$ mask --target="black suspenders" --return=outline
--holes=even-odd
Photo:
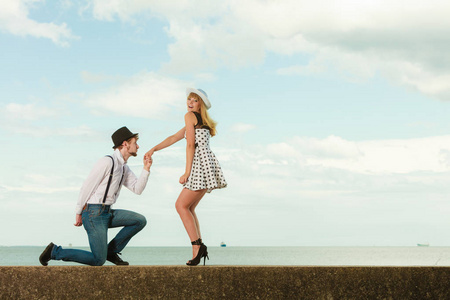
[[[103,204],[104,206],[107,196],[111,183],[113,177],[114,165],[114,160],[112,156],[108,155],[107,156],[111,158],[112,162],[112,166],[109,177],[108,182],[105,193],[103,200]],[[118,191],[119,191],[123,180],[124,174],[124,169],[123,171],[121,181],[120,180]]]
[[[112,180],[114,167],[114,158],[113,160],[112,156],[108,155],[107,156],[111,158],[112,162],[112,166],[108,181],[108,182],[105,193],[103,200],[103,204],[105,203],[110,186]]]

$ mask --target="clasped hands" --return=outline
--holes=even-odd
[[[144,167],[145,170],[149,171],[151,166],[153,162],[152,157],[150,156],[145,155],[143,159]]]

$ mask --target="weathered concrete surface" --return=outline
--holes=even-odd
[[[108,266],[99,267],[77,266],[51,266],[47,267],[0,267],[0,299],[187,299],[344,299],[450,299],[450,267],[342,267],[254,266],[199,266],[195,267],[179,266],[130,266],[126,267]]]

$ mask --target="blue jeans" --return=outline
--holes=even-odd
[[[107,258],[108,253],[117,253],[124,249],[127,244],[132,237],[144,228],[147,222],[143,215],[131,211],[123,210],[117,210],[111,209],[109,205],[93,204],[88,204],[82,213],[82,222],[85,229],[87,231],[91,252],[83,250],[73,249],[64,249],[58,245],[53,248],[51,258],[55,260],[71,261],[93,266],[100,266],[104,264]],[[111,241],[107,244],[107,234],[108,228],[123,227]]]

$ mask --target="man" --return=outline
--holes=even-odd
[[[128,265],[128,262],[123,261],[118,255],[127,244],[131,238],[145,227],[146,221],[144,216],[134,212],[125,210],[112,209],[112,205],[116,202],[122,185],[138,195],[142,193],[147,182],[152,161],[151,157],[144,157],[144,169],[138,179],[126,163],[129,157],[136,156],[139,148],[137,143],[138,133],[133,133],[126,127],[122,127],[113,133],[112,138],[114,152],[112,156],[105,156],[98,161],[82,186],[76,208],[76,217],[75,226],[83,225],[88,235],[91,252],[77,249],[65,249],[52,243],[48,245],[39,258],[41,264],[47,266],[50,260],[72,261],[93,266],[101,266],[107,260],[117,265]],[[123,227],[111,241],[107,244],[107,228]]]

